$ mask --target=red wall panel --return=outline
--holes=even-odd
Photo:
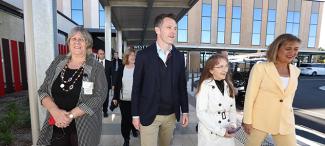
[[[20,91],[22,88],[20,76],[19,60],[18,57],[19,57],[18,52],[18,48],[17,41],[13,40],[10,41],[11,46],[12,58],[12,62],[14,78],[14,85],[15,91]]]

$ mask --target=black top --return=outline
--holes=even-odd
[[[215,80],[215,82],[219,90],[221,91],[222,95],[224,95],[224,80],[219,80],[221,81]]]
[[[158,115],[168,115],[174,113],[174,104],[172,92],[172,58],[171,56],[168,60],[167,58],[166,64],[159,58],[159,80],[160,88],[159,92],[160,98]],[[156,56],[158,57],[160,56]]]
[[[52,86],[52,96],[54,100],[54,101],[59,108],[68,111],[72,110],[77,105],[81,90],[82,82],[82,75],[78,78],[74,85],[74,88],[71,90],[67,92],[62,90],[62,89],[60,86],[62,82],[61,80],[60,73],[54,82]],[[71,69],[67,68],[65,73],[64,75],[64,79],[65,81],[73,75],[75,71],[79,70],[78,69]],[[66,84],[65,87],[66,90],[78,76],[80,69],[76,74],[70,83]]]

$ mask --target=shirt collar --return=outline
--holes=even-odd
[[[164,53],[165,54],[164,50],[160,47],[158,43],[156,41],[157,51],[159,53]],[[172,46],[167,50],[166,54],[167,54],[172,50]]]

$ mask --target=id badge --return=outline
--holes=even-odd
[[[83,90],[84,88],[84,93],[85,95],[89,95],[93,94],[93,86],[94,88],[93,82],[83,81],[82,84]]]

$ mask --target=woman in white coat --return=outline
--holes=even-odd
[[[236,113],[234,88],[230,78],[230,74],[228,72],[228,63],[227,58],[221,55],[217,54],[212,56],[208,59],[203,71],[201,77],[199,81],[199,87],[196,94],[196,106],[197,116],[199,120],[198,131],[198,146],[216,146],[220,145],[225,146],[234,146],[234,135],[233,131],[236,126]]]

